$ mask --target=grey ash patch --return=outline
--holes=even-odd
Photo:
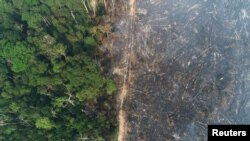
[[[135,41],[133,48],[136,60],[131,64],[131,70],[134,79],[129,88],[129,94],[124,104],[130,129],[127,138],[128,141],[137,141],[141,140],[150,141],[164,141],[168,140],[193,141],[201,141],[206,140],[207,132],[206,125],[214,123],[219,124],[250,124],[250,68],[250,42],[249,37],[250,25],[250,2],[246,0],[237,0],[239,1],[228,0],[154,0],[137,0],[137,6],[140,10],[134,25],[135,29],[133,33]]]

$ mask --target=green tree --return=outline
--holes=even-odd
[[[36,128],[48,130],[52,129],[54,125],[53,124],[49,119],[48,117],[45,117],[37,119],[35,124],[36,126]]]
[[[109,77],[105,76],[97,64],[95,58],[98,54],[97,47],[100,43],[96,35],[90,31],[97,26],[94,21],[96,19],[91,19],[80,1],[76,1],[62,0],[58,1],[48,0],[0,0],[0,86],[0,122],[2,123],[0,127],[0,140],[17,141],[26,141],[30,140],[41,141],[59,141],[63,140],[68,141],[78,140],[81,137],[86,137],[92,140],[110,140],[116,128],[115,105],[115,95],[116,87],[113,81]]]
[[[16,42],[15,44],[13,43],[8,42],[6,43],[2,43],[0,49],[0,55],[1,59],[3,59],[8,63],[11,65],[11,70],[17,73],[23,71],[25,71],[28,67],[32,60],[32,49],[28,48],[26,44],[21,42]]]

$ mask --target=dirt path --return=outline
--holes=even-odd
[[[129,39],[129,43],[126,47],[124,51],[126,57],[125,58],[126,67],[124,76],[124,80],[123,84],[119,98],[120,104],[120,108],[118,117],[119,119],[119,128],[118,137],[118,141],[124,141],[128,130],[126,119],[126,114],[123,108],[124,101],[127,96],[129,87],[130,77],[130,72],[131,56],[132,48],[134,43],[134,39],[132,34],[131,31],[133,31],[134,26],[133,26],[134,21],[135,9],[135,1],[137,0],[129,0],[129,22],[130,27],[129,28],[130,32]]]

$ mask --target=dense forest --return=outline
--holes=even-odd
[[[98,60],[104,54],[99,51],[98,46],[102,43],[101,38],[105,38],[108,30],[105,25],[100,25],[105,18],[104,4],[89,0],[0,0],[0,107],[0,141],[70,141],[85,140],[102,141],[107,140],[112,141],[115,137],[116,123],[115,98],[116,86],[108,72],[104,72]]]

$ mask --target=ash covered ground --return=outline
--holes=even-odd
[[[124,14],[123,18],[115,24],[115,31],[119,37],[114,39],[112,51],[114,58],[113,62],[114,74],[118,76],[125,72],[126,66],[129,70],[128,89],[128,93],[122,105],[126,114],[127,128],[125,141],[200,141],[207,140],[207,124],[250,124],[250,41],[249,37],[250,27],[250,0],[140,0],[135,1],[136,7],[134,15]]]

